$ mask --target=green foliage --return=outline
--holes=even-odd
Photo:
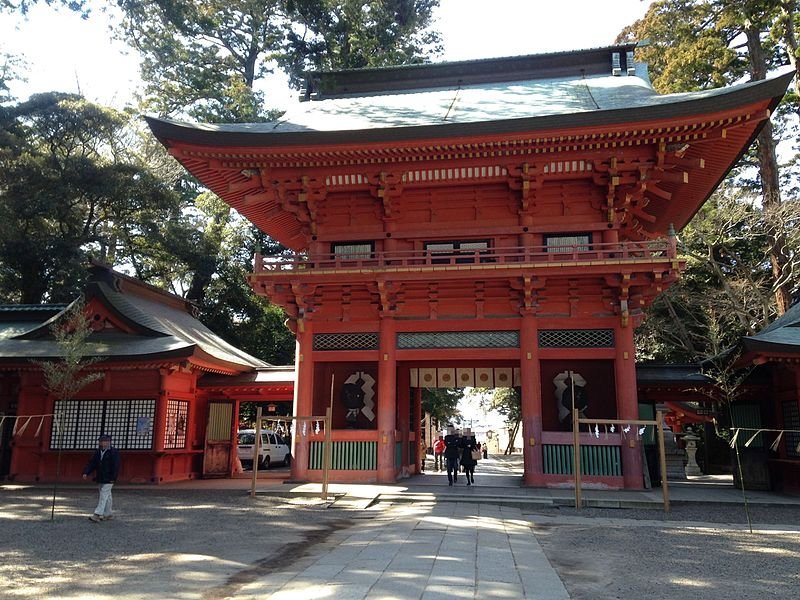
[[[117,0],[126,17],[120,25],[121,34],[142,56],[142,78],[146,83],[144,108],[162,115],[182,115],[204,122],[255,122],[267,120],[271,115],[264,108],[264,96],[254,89],[254,83],[270,72],[268,65],[280,48],[287,23],[281,0],[153,0]]]
[[[39,0],[0,0],[0,12],[18,12],[26,16],[30,10],[34,5],[39,3]],[[86,5],[86,0],[43,0],[48,5],[60,5],[65,7],[72,11],[80,13],[83,18],[88,18],[89,10]]]
[[[142,78],[145,82],[145,108],[161,115],[182,116],[204,122],[256,122],[268,120],[277,116],[266,108],[264,95],[257,86],[277,63],[288,72],[296,88],[302,80],[301,72],[308,67],[344,68],[420,62],[439,49],[439,35],[429,30],[438,0],[375,0],[371,1],[293,0],[117,0],[126,17],[120,26],[120,35],[142,55]]]
[[[643,359],[678,362],[690,362],[711,357],[735,344],[740,336],[755,333],[768,324],[775,314],[770,267],[767,257],[767,218],[771,213],[757,208],[754,196],[741,188],[725,185],[714,194],[679,236],[679,253],[686,259],[687,267],[680,281],[661,294],[649,309],[646,321],[637,331],[638,356]],[[794,203],[783,205],[784,214]]]
[[[104,377],[102,372],[85,372],[88,367],[100,361],[97,357],[85,358],[89,351],[87,340],[92,332],[89,321],[84,314],[85,303],[82,297],[71,304],[63,315],[51,328],[51,332],[61,355],[61,359],[49,361],[31,361],[41,368],[44,376],[46,390],[61,400],[70,400],[87,385]]]
[[[13,98],[10,93],[9,84],[10,81],[24,80],[21,73],[24,68],[24,61],[17,56],[8,53],[0,52],[0,120],[2,120],[4,109],[2,105],[13,100]]]
[[[661,93],[681,92],[720,87],[731,84],[751,72],[752,64],[742,37],[747,28],[757,28],[762,34],[766,59],[770,67],[785,63],[785,47],[781,51],[779,39],[769,35],[780,16],[779,2],[758,0],[661,0],[653,3],[644,17],[625,29],[618,37],[618,41],[641,41],[645,44],[637,50],[637,60],[647,63],[654,87]]]
[[[209,327],[229,342],[249,353],[275,365],[288,365],[294,363],[295,345],[294,335],[284,325],[286,317],[281,308],[269,303],[264,297],[255,295],[246,280],[247,268],[237,264],[229,264],[224,266],[209,286],[207,295],[210,301],[203,304],[199,317]]]
[[[429,413],[440,425],[452,422],[460,422],[462,418],[458,408],[458,404],[463,395],[463,388],[422,388],[422,412]]]
[[[647,63],[654,86],[661,94],[719,87],[729,84],[744,72],[745,67],[734,49],[730,48],[730,41],[734,36],[730,29],[716,19],[719,3],[693,0],[663,0],[654,3],[643,18],[624,30],[617,40],[624,41],[646,41],[647,45],[637,50],[637,59]]]
[[[293,0],[287,4],[296,25],[288,31],[286,53],[278,60],[290,76],[291,83],[297,87],[303,82],[303,71],[361,68],[421,63],[442,51],[440,34],[432,29],[433,13],[439,4],[439,0]]]
[[[521,421],[522,416],[521,401],[521,389],[516,387],[501,387],[494,389],[492,399],[492,408],[497,411],[506,418],[507,423],[511,428]]]
[[[179,217],[179,198],[147,170],[129,150],[130,140],[125,129],[129,115],[95,105],[76,95],[51,93],[35,95],[25,102],[7,108],[0,115],[0,287],[3,291],[3,301],[29,303],[70,301],[80,289],[89,255],[110,262],[123,262],[137,257],[125,254],[125,241],[144,234],[146,230]]]
[[[796,95],[790,93],[754,145],[734,169],[721,190],[714,195],[679,236],[679,250],[688,262],[683,279],[655,300],[637,334],[638,357],[660,360],[693,360],[712,356],[735,343],[739,336],[754,333],[784,311],[800,286],[800,276],[795,267],[800,240],[795,232],[797,221],[797,156],[791,158],[788,164],[779,165],[773,156],[775,146],[780,140],[796,142]],[[798,54],[793,31],[798,19],[796,2],[771,0],[662,0],[653,3],[644,18],[624,30],[619,40],[645,40],[645,45],[637,49],[637,60],[648,63],[654,87],[662,93],[692,91],[732,84],[747,76],[759,79]]]

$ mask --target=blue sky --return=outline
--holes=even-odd
[[[441,60],[458,60],[527,54],[603,46],[612,43],[619,31],[645,13],[650,0],[560,0],[556,2],[541,0],[442,0],[438,15],[438,28],[443,34],[446,50]],[[23,55],[27,61],[27,83],[17,83],[11,90],[21,99],[35,92],[50,91],[81,92],[91,100],[119,107],[132,101],[139,83],[137,56],[122,43],[111,40],[109,24],[115,17],[113,12],[104,13],[96,8],[110,3],[92,0],[89,4],[95,8],[88,21],[64,9],[55,9],[41,2],[34,6],[26,20],[10,15],[0,15],[0,50]],[[266,87],[270,106],[283,107],[294,100],[294,92],[287,92],[284,78],[277,76]]]

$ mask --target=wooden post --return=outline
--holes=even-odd
[[[380,351],[378,363],[377,402],[378,447],[376,479],[378,483],[395,483],[397,479],[397,467],[395,459],[397,420],[397,399],[396,324],[391,316],[384,316],[380,319],[379,330],[379,345]]]
[[[575,503],[576,509],[580,509],[582,504],[581,489],[581,471],[580,448],[579,415],[579,411],[573,408],[573,452],[574,458],[573,463],[575,482]],[[574,395],[573,397],[573,407],[574,405]]]
[[[257,409],[255,428],[255,440],[253,449],[252,472],[252,479],[250,496],[255,497],[256,486],[261,443],[261,427],[262,407],[258,404]]]
[[[332,411],[329,406],[326,410],[326,414],[324,422],[325,430],[325,436],[323,452],[323,476],[321,496],[322,500],[327,500],[328,494],[329,473],[331,460],[331,441],[332,437],[331,433],[332,423]]]
[[[657,411],[656,416],[656,424],[658,440],[659,454],[659,460],[661,476],[661,481],[664,509],[665,512],[670,512],[669,494],[667,478],[667,472],[665,452],[665,444],[663,426],[663,411]]]

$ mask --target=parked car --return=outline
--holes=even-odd
[[[259,457],[259,467],[267,469],[273,464],[281,463],[285,466],[289,466],[291,462],[291,451],[283,437],[279,434],[271,430],[262,430]],[[252,464],[254,447],[256,439],[255,429],[238,430],[238,456],[242,463]]]

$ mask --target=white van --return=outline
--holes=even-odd
[[[259,458],[259,467],[267,469],[273,464],[281,463],[285,466],[289,466],[291,462],[291,450],[281,435],[271,430],[262,430]],[[253,458],[253,451],[256,439],[254,429],[238,430],[238,457],[242,463],[252,464]]]

